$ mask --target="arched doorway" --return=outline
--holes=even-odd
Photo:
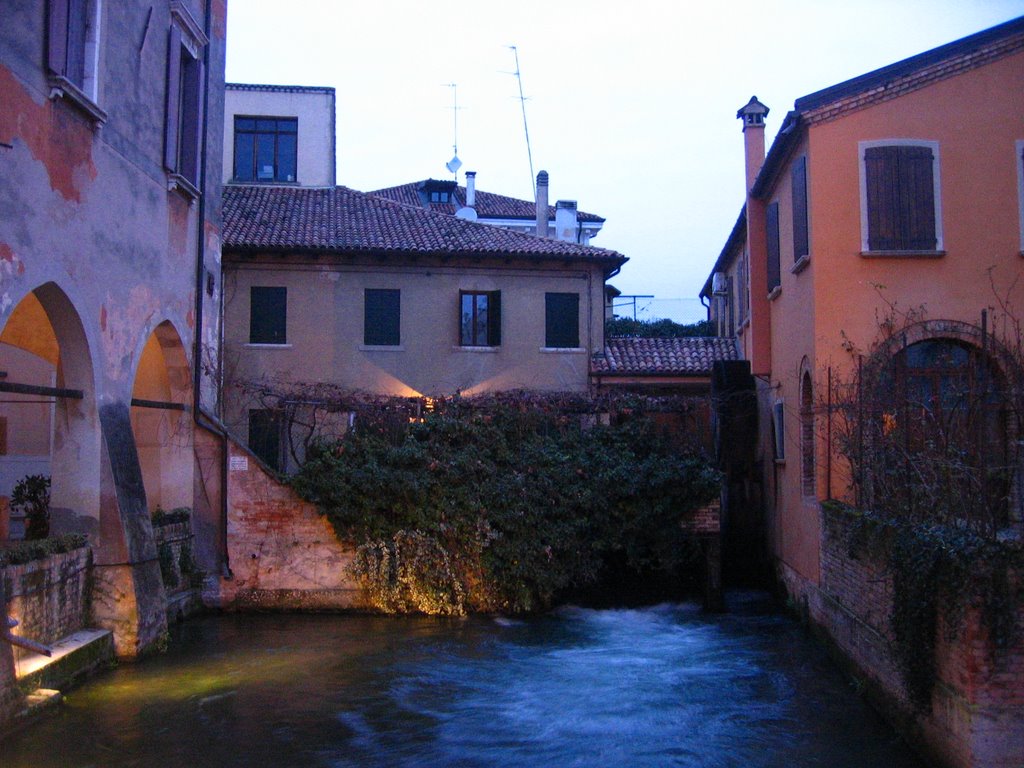
[[[51,479],[51,533],[84,532],[97,537],[100,527],[100,431],[96,412],[92,361],[81,320],[66,294],[54,283],[47,283],[23,297],[7,318],[0,333],[0,496],[8,498],[16,482],[28,475],[48,475]],[[0,534],[14,539],[23,537],[23,521],[11,518],[9,511],[0,525]]]
[[[154,330],[147,340],[136,371],[132,393],[131,424],[138,452],[149,512],[192,506],[194,487],[193,479],[194,467],[192,427],[189,411],[192,390],[190,370],[183,343],[177,331],[169,321],[164,321]]]

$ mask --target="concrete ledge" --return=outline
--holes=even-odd
[[[37,654],[28,654],[17,662],[16,669],[18,686],[26,695],[31,696],[39,689],[66,689],[101,666],[111,663],[114,659],[113,635],[109,630],[88,629],[75,632],[50,645],[54,654],[50,658]]]

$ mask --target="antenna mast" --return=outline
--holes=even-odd
[[[453,157],[446,165],[447,169],[454,174],[455,180],[458,181],[458,171],[462,164],[461,160],[458,158],[457,149],[457,113],[459,108],[457,102],[457,84],[453,83],[443,84],[443,87],[450,87],[452,90],[453,104],[452,108],[453,116]]]
[[[525,107],[525,103],[526,99],[523,94],[522,82],[517,49],[515,45],[507,46],[512,50],[515,60],[515,70],[514,75],[517,79],[519,91],[519,99],[521,104],[526,142],[530,171],[530,185],[536,197],[535,175],[533,168],[532,155],[528,130]]]

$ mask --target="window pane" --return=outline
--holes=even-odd
[[[250,292],[250,343],[279,344],[286,344],[287,289],[283,287],[260,287],[252,286]]]
[[[464,293],[461,295],[460,320],[460,345],[465,346],[469,346],[473,345],[473,321],[474,299],[474,294]]]
[[[258,180],[263,181],[274,181],[275,139],[273,135],[258,134],[255,136],[256,142],[256,175]]]
[[[234,178],[241,181],[254,181],[254,138],[252,134],[238,132],[236,126],[234,165]]]
[[[272,133],[276,131],[276,121],[271,119],[256,119],[256,129],[262,132],[270,132]]]
[[[235,128],[236,132],[241,131],[253,131],[255,128],[255,120],[251,118],[247,118],[235,117]]]
[[[278,135],[277,180],[282,181],[292,182],[296,181],[296,136],[293,134]]]
[[[297,133],[297,119],[293,118],[291,119],[281,119],[277,121],[277,131],[280,133]]]

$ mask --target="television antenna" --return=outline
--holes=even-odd
[[[512,74],[516,77],[519,91],[519,99],[521,104],[524,128],[530,171],[530,186],[536,196],[535,176],[533,168],[532,155],[527,122],[525,107],[526,98],[523,93],[522,81],[519,63],[517,46],[513,45],[509,46],[514,55],[515,65],[515,70]]]
[[[457,154],[457,113],[459,109],[457,102],[457,83],[448,83],[441,86],[451,88],[453,101],[451,109],[453,113],[453,157],[446,165],[447,169],[454,174],[456,182],[458,178],[458,170],[463,165]]]

